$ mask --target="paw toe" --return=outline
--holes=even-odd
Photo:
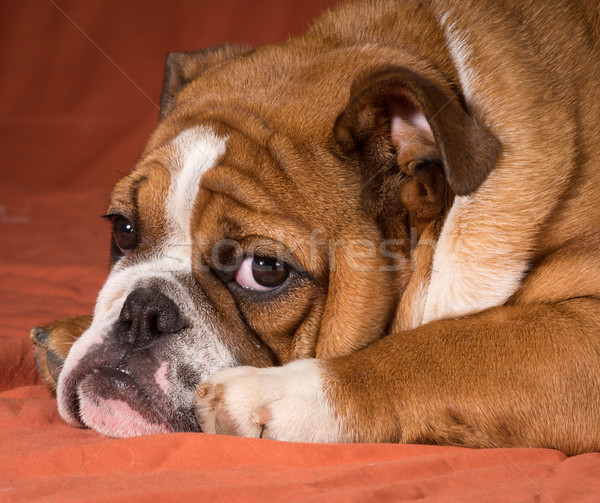
[[[222,387],[218,391],[212,383],[204,383],[197,389],[194,404],[194,413],[197,421],[200,426],[202,431],[206,433],[215,433],[216,431],[215,425],[216,411],[222,392]]]
[[[53,391],[56,387],[59,375],[64,363],[64,358],[52,349],[52,332],[45,327],[38,327],[33,328],[30,332],[30,337],[34,344],[34,349],[33,353],[35,365],[47,386]]]
[[[203,432],[227,435],[239,435],[239,429],[236,422],[225,406],[224,399],[224,394],[225,390],[223,384],[217,384],[205,383],[199,387],[196,393],[194,411],[197,421]]]
[[[195,417],[203,432],[230,435],[253,437],[260,437],[264,428],[264,421],[268,418],[268,412],[259,408],[255,413],[251,402],[232,395],[230,388],[235,388],[237,384],[229,382],[228,384],[207,382],[199,387],[196,393],[194,408]],[[245,388],[241,395],[245,395]]]
[[[30,337],[36,346],[40,346],[46,348],[48,347],[49,339],[50,335],[48,331],[43,327],[35,326],[37,327],[32,328],[30,332]]]

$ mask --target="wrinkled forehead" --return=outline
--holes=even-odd
[[[203,175],[216,165],[226,149],[227,135],[217,133],[208,126],[197,125],[186,128],[163,141],[161,145],[145,153],[135,170],[125,177],[114,187],[108,212],[122,215],[142,225],[146,234],[152,233],[156,236],[167,231],[176,232],[182,240],[189,238],[189,228],[190,216]]]
[[[124,177],[115,188],[109,212],[121,214],[130,218],[137,212],[143,228],[157,235],[163,228],[183,230],[187,238],[194,208],[202,210],[205,206],[196,204],[205,200],[208,193],[214,196],[211,200],[226,201],[240,207],[272,217],[305,219],[316,223],[324,213],[330,217],[337,212],[341,204],[350,212],[359,199],[356,187],[360,187],[360,176],[344,167],[323,142],[315,139],[303,142],[289,132],[269,130],[266,124],[257,124],[258,118],[247,119],[246,123],[230,127],[215,120],[197,124],[188,124],[178,132],[168,135],[151,150],[147,150],[138,166],[131,175]]]
[[[149,197],[156,202],[169,199],[180,209],[186,209],[198,188],[198,181],[240,137],[245,137],[245,143],[255,156],[258,150],[268,151],[283,170],[292,165],[295,159],[302,157],[304,162],[310,157],[320,157],[327,141],[332,141],[333,129],[336,119],[347,103],[353,76],[348,70],[348,62],[334,54],[314,55],[288,51],[283,46],[261,48],[249,57],[234,61],[217,71],[205,73],[184,88],[178,97],[176,107],[157,128],[149,140],[137,169],[116,187],[112,204],[131,200],[131,192],[138,190],[137,196],[143,198],[145,179],[153,178],[152,186],[162,185],[163,194],[150,193]],[[363,53],[344,54],[355,63],[366,60]],[[338,167],[333,163],[327,163],[319,176],[327,176],[327,171]],[[287,175],[301,177],[311,170],[304,169]],[[239,159],[245,155],[241,148],[233,154]]]

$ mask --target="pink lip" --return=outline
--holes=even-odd
[[[122,371],[107,366],[94,371],[80,381],[78,386],[79,408],[79,416],[86,426],[93,428],[106,435],[117,437],[124,437],[154,433],[164,433],[173,431],[168,422],[153,405],[144,391],[138,384],[133,377]]]
[[[154,375],[154,380],[158,386],[163,392],[166,396],[170,393],[171,389],[171,383],[168,379],[167,375],[168,371],[168,362],[164,360],[156,371]]]
[[[170,431],[185,432],[202,432],[193,414],[193,396],[195,389],[189,390],[189,408],[174,408],[170,394],[165,393],[168,365],[160,365],[154,371],[147,383],[143,385],[134,372],[122,366],[124,357],[115,351],[109,360],[102,355],[92,354],[86,357],[65,377],[58,395],[60,413],[66,421],[74,426],[93,428],[108,436],[119,437]],[[152,366],[157,364],[149,360],[131,362],[133,366],[141,366],[140,372],[152,372]]]

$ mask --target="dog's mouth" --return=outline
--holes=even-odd
[[[78,376],[71,376],[66,385],[67,414],[81,426],[91,428],[104,435],[120,438],[151,434],[187,431],[200,432],[200,428],[195,420],[191,402],[188,410],[175,410],[164,400],[157,399],[126,369],[109,366],[101,366],[86,372],[77,372]]]
[[[122,371],[109,367],[99,369],[82,379],[78,386],[78,402],[79,416],[83,423],[106,435],[126,437],[145,434],[160,433],[167,433],[173,431],[167,420],[160,413],[156,407],[152,407],[147,395],[134,378]]]

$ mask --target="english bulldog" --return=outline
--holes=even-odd
[[[445,444],[475,447],[520,446],[556,448],[570,454],[600,450],[600,13],[597,0],[397,0],[349,3],[325,14],[302,36],[259,48],[226,45],[168,56],[159,122],[133,172],[116,184],[106,216],[112,225],[111,269],[92,316],[62,321],[32,331],[38,365],[48,385],[56,386],[58,409],[67,423],[117,437],[166,432],[193,431],[308,442],[389,442]]]

